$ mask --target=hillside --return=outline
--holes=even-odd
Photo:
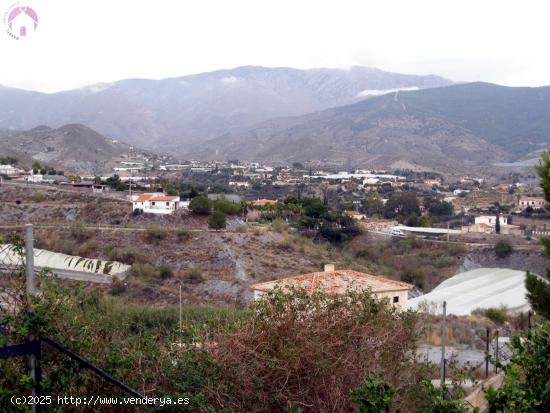
[[[209,154],[213,157],[281,161],[337,160],[351,167],[404,167],[429,170],[467,172],[473,168],[490,171],[494,162],[512,162],[525,158],[550,145],[550,87],[536,88],[513,88],[481,83],[471,83],[414,91],[401,91],[365,100],[358,103],[298,117],[280,118],[259,124],[245,132],[229,134],[209,142],[193,156],[201,157]]]
[[[0,129],[28,129],[41,125],[56,127],[69,123],[81,123],[107,136],[144,148],[170,147],[179,150],[192,147],[195,143],[276,117],[300,115],[337,106],[354,103],[368,96],[379,94],[391,89],[436,87],[451,84],[448,80],[435,76],[418,76],[397,74],[366,67],[355,67],[348,69],[323,69],[301,70],[289,68],[271,68],[248,66],[162,80],[129,79],[107,84],[98,84],[59,93],[47,94],[0,87]]]
[[[55,129],[45,126],[40,126],[27,131],[0,130],[0,154],[14,156],[28,166],[35,160],[49,166],[75,172],[99,173],[105,170],[109,170],[109,164],[114,158],[135,151],[129,146],[106,138],[88,127],[76,124],[71,124]]]

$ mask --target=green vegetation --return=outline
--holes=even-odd
[[[494,249],[495,253],[498,258],[505,258],[510,255],[513,251],[513,246],[509,241],[505,240],[499,240],[495,245]]]
[[[494,322],[495,324],[502,325],[508,322],[510,318],[508,314],[507,308],[503,306],[504,307],[497,308],[477,309],[472,312],[472,314],[484,316]]]
[[[489,403],[489,412],[517,413],[546,412],[550,409],[550,320],[550,287],[547,281],[543,280],[532,274],[527,273],[526,282],[527,296],[534,310],[541,316],[547,320],[531,329],[521,336],[512,337],[511,343],[513,352],[511,362],[505,366],[505,378],[504,385],[497,390],[490,388],[487,393],[487,399]],[[537,170],[546,199],[550,201],[550,151],[545,151],[542,155]],[[550,238],[543,238],[542,243],[545,249],[545,255],[550,256]],[[547,277],[550,272],[548,268],[546,272]]]
[[[525,283],[527,291],[527,297],[534,311],[543,317],[550,320],[550,284],[548,281],[528,272],[527,274]]]
[[[196,196],[190,201],[189,208],[192,212],[199,214],[208,214],[211,212],[212,206],[210,201],[205,194]]]
[[[535,275],[527,273],[526,282],[526,288],[528,292],[527,296],[534,310],[550,321],[550,284],[547,279],[550,278],[550,270],[546,268],[546,279],[541,279]],[[546,150],[541,156],[540,164],[536,168],[538,174],[541,180],[540,184],[543,190],[546,200],[550,202],[550,150]],[[550,258],[550,237],[544,237],[540,240],[544,248],[545,255]]]
[[[213,211],[210,215],[208,219],[208,224],[209,228],[216,230],[224,229],[226,225],[226,220],[225,215],[223,212],[219,211]]]
[[[490,388],[487,393],[487,397],[491,412],[518,413],[547,412],[550,406],[550,363],[548,357],[550,353],[550,322],[546,322],[539,327],[530,331],[526,335],[513,337],[511,343],[514,354],[511,361],[505,368],[505,381],[503,387],[497,390]]]

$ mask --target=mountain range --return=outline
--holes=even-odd
[[[3,132],[4,142],[17,135],[20,143],[26,134],[39,140],[56,134],[68,124],[74,129],[77,122],[108,137],[134,146],[196,159],[238,159],[287,163],[312,161],[350,168],[398,168],[466,173],[474,171],[492,172],[495,165],[531,165],[541,151],[550,146],[550,87],[507,87],[485,83],[456,83],[435,75],[419,76],[398,74],[365,67],[352,67],[348,69],[313,69],[307,70],[247,66],[162,80],[130,79],[51,94],[0,87],[0,128],[7,131],[29,129],[44,125],[55,129],[47,130],[42,127],[25,133]],[[86,148],[86,154],[108,152],[104,142],[88,130],[78,130],[76,142]],[[37,142],[32,148],[46,148],[46,152],[35,152],[33,157],[39,159],[52,157],[47,145]],[[83,160],[97,166],[100,159]],[[59,157],[70,156],[68,152],[59,150]],[[8,151],[11,146],[4,143],[0,151]],[[88,145],[99,144],[97,152]]]
[[[183,153],[204,141],[232,131],[239,130],[276,117],[300,115],[351,103],[395,89],[414,89],[450,85],[452,81],[436,76],[419,76],[398,74],[367,67],[352,67],[348,69],[315,69],[307,70],[247,66],[162,80],[129,79],[111,83],[97,84],[78,89],[48,94],[0,87],[0,129],[30,129],[40,125],[55,127],[77,123],[85,125],[106,136],[143,148],[177,150]]]
[[[464,172],[480,167],[490,170],[495,163],[513,162],[537,157],[540,151],[550,146],[550,87],[530,88],[505,87],[486,83],[467,83],[413,91],[398,91],[356,103],[301,116],[280,118],[267,121],[245,131],[230,133],[205,143],[192,156],[205,157],[267,160],[277,162],[320,160],[336,162],[349,167],[387,167],[445,171],[452,170]]]

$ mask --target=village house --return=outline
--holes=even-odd
[[[356,211],[344,211],[344,214],[350,217],[351,218],[358,220],[363,220],[367,219],[367,215]]]
[[[484,224],[489,225],[495,228],[497,219],[494,215],[492,216],[479,216],[474,219],[475,224]],[[507,217],[501,216],[499,218],[500,225],[507,225],[508,221]]]
[[[168,196],[161,194],[149,193],[151,194],[143,194],[135,196],[132,200],[133,207],[133,211],[142,211],[143,213],[166,214],[172,214],[175,210],[183,207],[180,203],[180,198],[177,196]]]
[[[15,177],[18,177],[24,174],[24,171],[20,169],[8,164],[9,165],[0,165],[0,175],[3,175],[11,178]]]
[[[544,198],[540,197],[521,197],[518,203],[518,208],[520,211],[524,211],[528,208],[530,207],[533,209],[544,209],[546,205],[546,201]]]
[[[262,295],[272,290],[278,286],[282,288],[301,288],[310,293],[317,291],[322,291],[329,295],[342,295],[348,290],[370,290],[377,299],[389,299],[390,303],[403,310],[407,310],[408,300],[408,292],[415,287],[410,284],[386,278],[381,276],[377,276],[350,270],[335,270],[334,264],[326,264],[323,271],[293,276],[277,280],[254,284],[250,287],[253,291],[255,300],[261,299]]]
[[[253,201],[253,205],[257,206],[274,205],[278,204],[278,200],[263,199],[260,199]]]

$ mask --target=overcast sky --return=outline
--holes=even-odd
[[[29,5],[37,12],[39,23],[36,32],[26,40],[14,40],[8,36],[3,21],[0,36],[0,84],[28,89],[50,92],[127,78],[165,78],[243,65],[288,66],[296,68],[370,66],[402,73],[426,74],[431,73],[462,81],[482,80],[501,84],[534,86],[550,84],[550,54],[547,49],[550,38],[550,2],[530,0],[517,1],[495,0],[333,0],[132,0],[20,0],[21,5]],[[0,17],[14,4],[14,0],[0,0]]]

